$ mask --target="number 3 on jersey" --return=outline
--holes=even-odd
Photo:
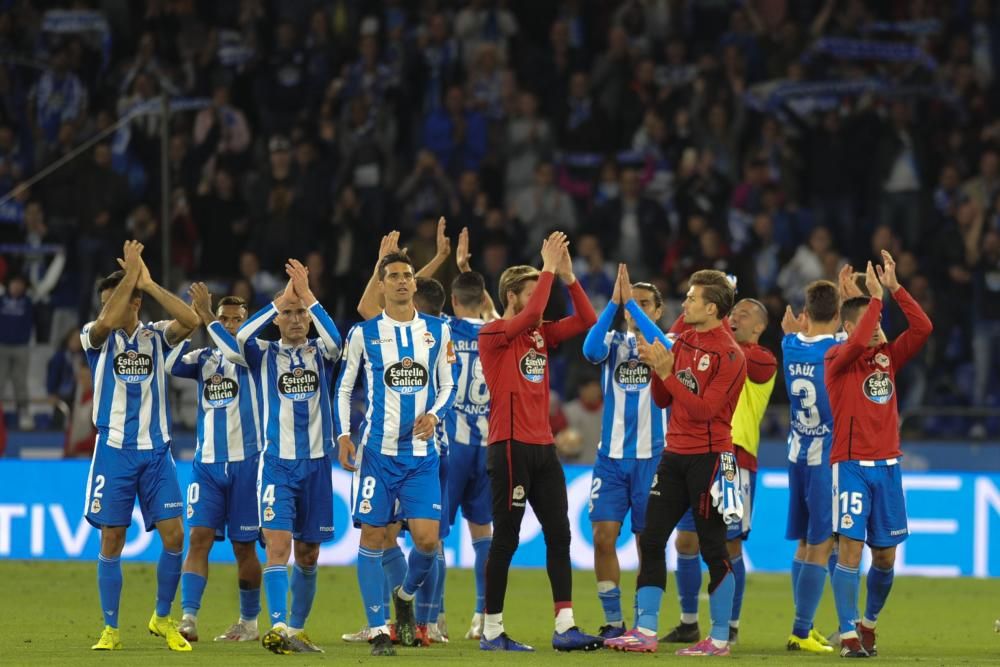
[[[796,419],[801,425],[807,428],[814,428],[820,425],[821,417],[820,413],[816,406],[817,398],[817,392],[814,383],[809,380],[798,378],[791,383],[790,394],[797,399],[800,409],[795,411]]]

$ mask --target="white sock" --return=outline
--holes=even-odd
[[[245,619],[241,617],[239,622],[245,627],[251,629],[257,629],[257,618],[249,619]]]
[[[292,637],[302,632],[304,628],[300,628],[288,627],[288,637]]]
[[[191,619],[189,620],[196,621],[197,619],[197,615],[195,614],[184,613],[182,616],[182,620]]]
[[[616,588],[616,584],[612,581],[597,581],[597,589],[598,593],[605,593],[610,591]]]
[[[374,637],[381,633],[389,636],[390,632],[387,625],[382,625],[370,629],[370,636]]]
[[[288,629],[286,623],[280,622],[272,625],[272,630],[279,630],[287,633]]]
[[[740,624],[739,620],[731,620],[729,624],[731,628],[738,629]]]
[[[715,647],[720,649],[726,647],[728,645],[728,641],[717,640],[717,639],[712,638],[711,641],[713,645]]]
[[[574,619],[573,611],[571,607],[563,607],[557,613],[555,619],[555,631],[558,633],[562,633],[567,631],[576,625]]]
[[[399,587],[397,594],[400,599],[404,601],[412,601],[415,597],[415,593],[406,593],[403,588],[404,587]]]
[[[840,632],[840,640],[849,639],[857,639],[858,637],[856,630],[852,630],[847,632]]]
[[[681,623],[686,624],[698,624],[698,615],[694,613],[681,613],[680,618]]]
[[[484,615],[484,622],[483,635],[487,640],[491,641],[495,639],[504,632],[502,613],[498,614],[490,614],[488,613]]]
[[[637,625],[636,630],[645,636],[650,637],[655,637],[658,633],[654,630],[638,626]]]
[[[876,621],[871,621],[866,617],[861,618],[861,625],[867,629],[874,630],[876,626]]]

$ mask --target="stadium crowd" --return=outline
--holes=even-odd
[[[436,220],[444,214],[449,239],[469,228],[473,264],[494,292],[500,272],[512,263],[534,261],[541,241],[552,228],[570,233],[582,285],[598,310],[611,296],[618,262],[626,262],[634,278],[657,284],[669,302],[663,322],[672,322],[691,273],[711,267],[737,276],[739,295],[760,298],[772,317],[761,343],[777,353],[785,304],[799,310],[805,285],[893,250],[900,280],[935,321],[934,337],[900,380],[902,405],[1000,405],[1000,120],[1000,16],[992,2],[629,0],[616,2],[392,1],[149,0],[145,2],[9,0],[0,4],[0,196],[15,192],[0,205],[0,383],[11,379],[17,410],[25,416],[27,351],[35,340],[60,348],[49,367],[48,394],[69,397],[81,358],[74,334],[95,313],[94,280],[114,269],[124,238],[141,240],[152,275],[161,275],[161,201],[170,201],[170,288],[181,294],[192,280],[207,280],[216,296],[234,294],[262,306],[281,285],[285,258],[298,256],[309,269],[310,287],[342,328],[358,319],[355,309],[383,233],[398,228],[418,267],[451,247],[436,238]],[[564,351],[553,388],[566,400],[563,418],[585,429],[600,393],[576,343]],[[170,95],[169,192],[161,192],[159,95]],[[107,136],[29,188],[19,186],[100,133]],[[890,339],[906,322],[892,304],[882,316]],[[446,286],[457,269],[451,260],[438,276]],[[986,435],[984,423],[973,423],[973,435]]]

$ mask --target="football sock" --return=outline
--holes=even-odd
[[[894,568],[882,569],[872,565],[868,571],[867,580],[867,595],[864,619],[869,622],[870,627],[874,627],[875,622],[885,603],[893,584],[894,574]]]
[[[386,624],[386,612],[382,608],[387,606],[383,596],[385,581],[382,549],[369,549],[359,546],[357,565],[357,574],[362,600],[364,604],[368,627],[377,628]]]
[[[483,613],[485,608],[486,570],[486,562],[492,540],[491,536],[478,538],[473,540],[472,543],[475,555],[474,565],[476,594],[476,600],[475,613]]]
[[[484,622],[483,637],[491,642],[504,632],[502,613],[494,614],[486,613],[484,616]]]
[[[279,624],[286,625],[287,619],[289,580],[287,566],[283,565],[266,566],[263,570],[263,584],[267,601],[270,618],[272,626]]]
[[[709,594],[709,604],[712,627],[710,635],[713,640],[724,642],[728,642],[729,636],[729,621],[732,616],[735,587],[735,577],[730,571]]]
[[[160,617],[169,616],[172,603],[175,597],[181,574],[182,552],[170,552],[165,549],[161,552],[156,572],[157,580],[156,615]]]
[[[598,596],[602,606],[606,623],[614,625],[619,625],[623,624],[623,619],[621,605],[621,590],[613,581],[599,581],[597,584]]]
[[[241,621],[255,623],[261,610],[260,592],[260,588],[241,588],[239,592],[240,604],[240,613]]]
[[[683,623],[698,623],[698,598],[702,583],[702,570],[699,554],[678,554],[677,569],[675,574],[680,602],[681,618]]]
[[[555,633],[563,633],[576,626],[571,602],[561,602],[555,604]]]
[[[732,615],[729,624],[738,627],[745,588],[746,580],[746,566],[741,554],[730,559],[732,570],[734,577],[734,590],[732,608]]]
[[[416,592],[426,578],[432,566],[436,566],[437,548],[425,553],[415,546],[410,552],[408,560],[406,575],[399,593],[400,598],[404,600],[412,600]]]
[[[640,629],[651,631],[654,635],[658,630],[658,616],[664,590],[654,586],[643,586],[638,589],[637,594],[637,599],[638,605],[636,626]]]
[[[430,622],[436,622],[440,615],[445,614],[445,589],[447,566],[442,544],[437,555],[437,578],[431,611]]]
[[[118,628],[118,616],[123,578],[120,557],[109,558],[99,554],[97,574],[100,601],[104,617],[105,625]]]
[[[797,602],[793,630],[795,637],[806,638],[812,629],[816,612],[822,596],[828,570],[823,566],[808,562],[804,562],[801,566],[795,598]]]
[[[415,622],[419,625],[426,625],[432,618],[431,614],[433,610],[439,572],[435,556],[435,560],[427,572],[425,579],[420,585],[416,592],[415,611]]]
[[[310,567],[301,566],[296,563],[292,569],[290,586],[292,595],[289,623],[290,628],[300,629],[304,627],[312,606],[317,591],[317,569],[315,565]]]
[[[804,561],[797,558],[794,558],[792,562],[791,571],[793,603],[797,609],[799,602],[797,597],[798,593],[798,581]],[[832,569],[831,571],[831,577],[832,575]]]
[[[181,602],[182,610],[184,615],[197,616],[207,581],[206,577],[193,572],[183,572],[181,576]]]
[[[855,621],[857,617],[857,603],[860,585],[858,574],[858,568],[853,568],[838,564],[834,573],[832,585],[839,622],[839,628],[841,635],[855,632]]]

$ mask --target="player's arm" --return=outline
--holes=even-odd
[[[379,253],[373,273],[368,282],[357,306],[357,311],[362,318],[366,320],[376,317],[381,311],[383,307],[382,299],[378,289],[379,275],[379,266],[383,257],[391,253],[399,251],[398,243],[399,231],[392,231],[383,237],[380,243]]]
[[[135,241],[125,241],[123,249],[124,259],[119,261],[125,271],[125,275],[102,308],[96,320],[83,329],[81,339],[83,350],[93,350],[101,347],[107,339],[111,331],[125,324],[127,317],[132,293],[136,286],[141,270],[140,266],[142,245]]]
[[[604,361],[609,354],[611,337],[610,330],[618,310],[619,304],[612,300],[605,307],[594,326],[589,330],[583,344],[582,351],[585,358],[592,364],[598,364]]]
[[[776,375],[777,367],[777,360],[771,351],[766,348],[759,346],[755,346],[749,350],[743,349],[746,357],[747,380],[759,384],[763,384],[768,382]]]
[[[670,373],[665,376],[658,370],[657,374],[663,381],[664,387],[672,397],[674,406],[682,406],[692,419],[700,421],[709,421],[715,418],[728,402],[741,391],[746,375],[746,361],[744,355],[723,353],[719,355],[719,369],[707,384],[704,393],[700,396],[688,390],[673,373],[673,357],[670,358]]]
[[[899,284],[895,274],[895,263],[890,254],[882,250],[885,267],[879,274],[880,280],[885,288],[889,290],[892,296],[899,306],[907,320],[908,328],[899,335],[890,345],[891,358],[894,366],[897,370],[907,363],[919,350],[929,338],[933,330],[933,324],[927,315],[913,297]]]
[[[530,328],[535,327],[541,318],[548,300],[558,264],[562,253],[568,245],[565,234],[561,232],[554,232],[543,241],[541,253],[543,260],[542,270],[532,296],[522,311],[509,320],[504,320],[501,330],[505,336],[506,342],[512,340]],[[507,295],[500,295],[504,301]]]
[[[849,336],[840,344],[831,348],[825,356],[827,376],[840,373],[850,367],[864,352],[878,324],[882,309],[882,294],[883,290],[871,262],[867,264],[866,279],[866,285],[871,295],[871,299],[865,313]]]
[[[434,428],[442,419],[446,411],[452,408],[457,392],[457,386],[453,372],[456,360],[451,341],[450,329],[446,326],[442,327],[441,342],[442,347],[438,355],[435,371],[437,375],[437,391],[435,401],[431,408],[423,415],[416,419],[413,430],[414,436],[423,439],[428,439],[434,434]]]
[[[234,363],[249,367],[259,365],[263,352],[257,339],[279,313],[280,305],[277,300],[263,308],[246,320],[237,332],[235,337],[229,334],[220,322],[214,321],[208,327],[208,333],[227,359]],[[291,289],[290,285],[284,289]]]
[[[162,287],[151,278],[148,268],[139,255],[140,272],[136,283],[136,287],[151,297],[164,309],[171,318],[164,331],[163,337],[164,341],[169,347],[173,347],[190,336],[193,331],[201,324],[201,320],[194,310],[178,297]],[[120,259],[119,264],[125,264]]]
[[[461,273],[466,273],[472,271],[470,262],[471,254],[469,251],[469,234],[467,228],[463,228],[460,232],[456,249],[456,263],[458,268]],[[483,305],[480,317],[486,322],[490,322],[501,318],[492,299],[487,289],[483,295]]]
[[[664,380],[672,373],[674,358],[672,351],[665,347],[657,338],[652,344],[642,340],[637,340],[637,348],[640,360],[647,364],[653,371],[651,379],[651,393],[654,403],[661,408],[669,408],[673,401],[671,394],[664,384]]]
[[[364,346],[363,330],[356,326],[349,331],[344,351],[344,361],[336,385],[336,395],[334,405],[334,424],[337,435],[338,449],[338,457],[341,467],[352,472],[356,469],[354,463],[356,448],[351,438],[350,428],[351,404],[351,398],[363,358]]]
[[[178,355],[168,355],[167,372],[176,377],[190,379],[198,379],[200,368],[199,358],[203,350],[198,349],[188,352],[183,352]],[[182,347],[185,351],[190,344],[189,339],[182,342]]]
[[[442,216],[438,221],[436,237],[436,251],[434,257],[425,265],[416,272],[415,277],[427,278],[431,278],[450,256],[451,250],[451,244],[450,240],[445,233],[446,227],[446,219]]]
[[[293,291],[306,307],[315,326],[318,334],[320,343],[317,347],[326,359],[335,360],[340,356],[342,340],[334,322],[312,292],[308,282],[308,270],[297,259],[290,259],[286,265],[286,272],[289,276]]]
[[[574,310],[573,314],[555,322],[545,324],[544,328],[546,340],[549,346],[556,346],[561,342],[586,331],[596,323],[597,316],[585,292],[573,273],[572,260],[567,246],[563,251],[556,268],[557,275],[567,287]]]

